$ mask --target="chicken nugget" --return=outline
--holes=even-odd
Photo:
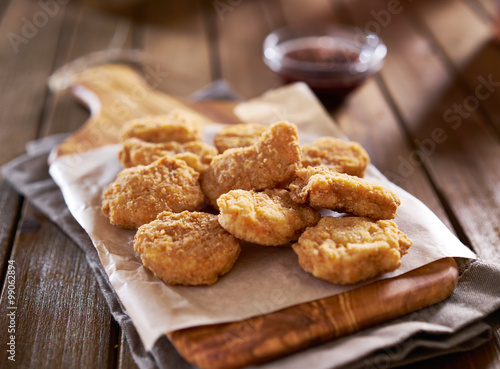
[[[229,125],[221,129],[214,137],[214,144],[220,154],[230,148],[246,147],[258,142],[260,135],[269,127],[259,124],[237,124],[233,125]]]
[[[164,157],[146,166],[138,166],[125,169],[119,173],[116,179],[103,194],[102,211],[103,215],[110,219],[110,223],[126,229],[134,229],[155,219],[160,212],[165,211],[180,212],[186,210],[197,210],[204,204],[204,197],[198,182],[199,174],[182,161],[166,157]]]
[[[301,169],[297,170],[295,180],[289,185],[292,200],[301,204],[307,203],[314,207],[320,207],[342,212],[346,212],[374,219],[391,219],[395,217],[397,212],[397,208],[400,204],[400,199],[395,193],[377,184],[368,181],[368,180],[346,174],[336,172],[328,168],[322,167],[310,167],[307,169]]]
[[[215,283],[219,277],[229,272],[236,260],[240,252],[240,241],[222,228],[218,222],[216,215],[206,213],[185,211],[180,213],[163,212],[158,215],[157,219],[140,227],[134,238],[134,250],[139,254],[144,265],[149,269],[159,278],[171,285],[210,285]]]
[[[304,270],[319,278],[338,284],[350,284],[359,282],[396,269],[401,265],[401,257],[406,254],[411,242],[404,233],[400,231],[394,221],[384,220],[375,221],[364,217],[356,217],[348,216],[339,218],[327,216],[322,218],[316,226],[308,228],[300,237],[297,243],[291,246],[299,258],[299,263]]]
[[[218,198],[217,203],[220,210],[219,223],[229,232],[239,239],[267,246],[278,246],[297,240],[304,229],[317,223],[321,217],[319,213],[311,207],[293,202],[288,191],[283,189],[268,189],[261,192],[238,190],[232,190]]]
[[[367,166],[370,161],[368,154],[360,144],[352,141],[348,142],[334,137],[324,137],[313,143],[302,146],[303,157],[302,164],[306,169],[309,166],[313,167],[322,166],[328,167],[338,172],[360,177],[363,177]]]
[[[296,127],[292,124],[284,122],[279,122],[274,124],[262,134],[257,143],[247,147],[230,149],[213,158],[208,168],[202,177],[201,183],[203,191],[208,198],[212,206],[217,207],[216,201],[219,196],[234,189],[253,190],[261,190],[274,187],[283,182],[291,179],[299,165],[301,158],[301,151],[298,140]]]
[[[118,152],[118,157],[123,166],[127,168],[139,165],[147,165],[159,159],[164,156],[168,156],[177,159],[183,160],[191,167],[199,173],[203,173],[208,167],[208,165],[214,156],[217,155],[217,150],[213,147],[200,141],[193,141],[185,143],[181,143],[173,141],[168,142],[156,143],[147,142],[136,138],[128,138],[123,143],[122,149]]]
[[[186,110],[180,109],[176,109],[165,115],[151,115],[131,120],[125,125],[121,135],[122,142],[129,138],[135,137],[144,141],[156,143],[174,141],[182,143],[192,141],[201,140],[203,122],[199,116]]]

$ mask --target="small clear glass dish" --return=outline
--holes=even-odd
[[[374,34],[365,35],[359,30],[343,26],[324,25],[305,27],[286,27],[274,31],[265,38],[263,45],[263,59],[267,66],[274,72],[282,77],[286,83],[298,81],[305,81],[320,98],[330,103],[340,102],[349,93],[382,68],[383,62],[387,52],[387,48],[380,38]]]

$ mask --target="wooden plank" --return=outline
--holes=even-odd
[[[497,18],[500,14],[500,4],[495,0],[479,0],[478,2],[486,9],[491,16],[493,18]]]
[[[133,30],[131,21],[114,14],[106,13],[94,8],[75,6],[68,9],[63,28],[62,35],[55,64],[56,69],[71,61],[94,52],[114,48],[132,48]],[[63,132],[71,132],[80,127],[89,117],[89,111],[66,94],[57,93],[51,95],[47,102],[41,132],[42,136]],[[106,357],[107,364],[113,364],[116,359],[119,365],[133,361],[130,355],[118,354],[117,337],[120,331],[118,326],[112,319],[106,308],[103,312],[96,312],[91,306],[85,313],[93,320],[100,319],[104,329],[95,336],[93,344],[96,355]],[[84,258],[74,260],[77,268],[85,270],[84,278],[87,282],[79,288],[90,289],[89,293],[99,294],[99,299],[103,300],[93,273],[88,267]],[[74,345],[85,345],[82,341],[89,338],[83,336],[79,336],[74,339]],[[69,325],[78,324],[78,320],[70,316]],[[65,257],[58,252],[54,257],[56,259]],[[65,301],[69,307],[73,301]],[[99,342],[106,342],[110,343],[103,346]],[[76,365],[77,361],[68,364]]]
[[[417,110],[430,105],[425,96],[431,91],[430,97],[439,96],[443,89],[442,85],[450,84],[451,78],[443,65],[440,65],[440,57],[434,54],[432,49],[442,52],[432,44],[426,44],[424,40],[401,26],[413,23],[407,19],[398,21],[399,14],[393,15],[392,20],[401,24],[389,24],[385,30],[380,24],[380,32],[389,47],[388,62],[384,68],[384,79],[391,88],[391,96],[401,110],[407,121],[412,122],[415,130],[421,130],[423,118],[415,118],[413,113],[414,109],[408,106],[412,102],[420,105]],[[433,35],[440,43],[458,68],[468,63],[477,51],[476,41],[480,44],[485,30],[479,22],[464,22],[464,15],[457,17],[457,13],[465,13],[464,9],[458,5],[453,6],[448,2],[438,2],[422,1],[413,5],[417,8],[426,7],[428,13],[420,19],[433,31]],[[470,368],[492,368],[497,366],[500,359],[500,331],[496,330],[493,341],[469,353],[447,356],[442,359],[429,360],[409,367],[450,368],[462,367],[465,361]],[[453,199],[455,214],[459,213],[463,224],[476,217],[470,213],[470,206],[456,207],[468,196],[462,191],[451,197],[447,191],[447,197]],[[441,113],[434,116],[434,122],[428,122],[427,134],[443,126],[443,110],[454,105],[449,101],[440,103]],[[466,230],[468,235],[479,234],[475,229],[480,221],[488,224],[491,219],[498,219],[498,215],[492,214],[479,214],[482,218],[479,222],[474,221]],[[456,153],[463,151],[458,147],[453,148],[449,146],[442,151],[451,150],[452,154],[447,163],[458,163],[463,159],[473,167],[474,165],[469,158],[457,158]],[[435,166],[433,173],[434,178],[454,172],[454,168],[446,165]],[[456,184],[463,182],[463,178],[455,178],[455,182],[449,179],[440,183],[442,188],[454,188]],[[366,16],[358,18],[358,26],[365,26],[374,19]],[[408,58],[402,60],[400,52],[406,48],[413,48],[413,52],[408,52]],[[485,239],[475,240],[474,245],[482,245],[484,250],[487,235]],[[485,188],[470,192],[470,196],[477,197]],[[353,13],[359,17],[360,12],[358,7],[353,7]],[[437,15],[446,16],[450,15],[446,22]],[[480,183],[475,175],[471,173],[471,178]],[[493,71],[499,70],[492,65],[488,70]],[[464,27],[464,24],[470,24],[474,28]],[[468,134],[462,131],[464,141]],[[473,125],[468,131],[478,129]],[[471,122],[467,121],[462,124],[469,126]],[[490,209],[498,208],[498,205],[492,205]],[[436,154],[429,159],[434,162]],[[494,234],[490,228],[486,233]],[[480,213],[482,209],[476,209],[476,213]],[[493,240],[491,245],[499,244]],[[406,39],[397,36],[403,34]],[[486,57],[479,60],[491,60]],[[414,40],[412,45],[408,40]],[[414,73],[420,69],[421,73]],[[463,101],[463,97],[456,102]],[[448,25],[445,29],[442,24]],[[419,81],[423,82],[425,89]],[[488,142],[492,145],[490,137]],[[479,139],[476,144],[480,145]],[[402,99],[406,99],[403,104]]]
[[[67,10],[60,44],[55,62],[55,69],[62,67],[63,65],[88,54],[107,49],[113,44],[113,40],[120,39],[119,45],[115,45],[116,48],[132,48],[133,29],[130,21],[115,15],[82,6],[74,6]],[[59,133],[72,132],[81,126],[88,118],[89,114],[88,110],[76,102],[65,93],[56,93],[50,95],[47,101],[40,134],[44,136]]]
[[[80,250],[66,239],[57,228],[43,218],[44,225],[40,225],[39,214],[29,208],[21,219],[21,232],[14,246],[12,258],[18,265],[17,276],[18,309],[16,332],[16,359],[20,366],[33,367],[62,366],[75,368],[79,361],[84,366],[107,366],[107,360],[113,357],[109,355],[109,315],[94,278]],[[1,150],[11,157],[24,151],[24,142],[37,137],[39,122],[46,94],[46,83],[54,61],[58,37],[65,11],[58,8],[44,26],[40,5],[34,2],[16,1],[10,7],[1,28],[4,36],[4,30],[23,32],[23,26],[18,24],[23,19],[37,19],[41,25],[26,44],[19,44],[19,53],[15,54],[5,43],[6,38],[2,37],[2,54],[7,56],[7,67],[1,71],[3,122],[2,120]],[[15,219],[17,211],[10,209],[6,213]],[[2,341],[6,342],[6,330],[2,334]],[[3,308],[7,306],[5,300],[0,304]],[[94,342],[105,344],[104,349]],[[34,355],[22,355],[28,351]],[[13,193],[5,190],[4,195]],[[2,360],[8,360],[2,354]],[[7,312],[3,309],[3,317]]]
[[[305,2],[298,0],[281,0],[281,5],[284,17],[286,21],[287,25],[309,25],[341,23],[347,23],[348,17],[344,13],[346,9],[340,1],[322,0],[311,2]]]
[[[450,63],[467,89],[467,93],[477,97],[479,104],[477,109],[486,117],[486,121],[495,129],[500,138],[500,108],[497,103],[500,93],[498,87],[500,80],[500,71],[497,66],[500,61],[500,53],[497,47],[489,42],[492,36],[491,27],[491,22],[486,22],[473,12],[459,0],[448,0],[432,3],[425,1],[412,4],[421,21],[423,28],[428,29],[445,54],[445,61]],[[481,86],[482,79],[495,81],[490,91]]]
[[[498,138],[500,138],[500,107],[498,103],[500,96],[500,71],[498,67],[500,60],[500,50],[496,44],[489,42],[477,55],[459,74],[468,87],[470,96],[468,110],[476,110],[475,102],[478,102],[477,110],[481,115],[485,117],[485,124],[495,131]]]
[[[23,211],[21,223],[15,241],[11,258],[15,267],[15,326],[15,358],[17,367],[36,368],[61,367],[69,368],[86,367],[90,368],[107,367],[114,359],[110,354],[111,337],[108,308],[83,253],[48,220],[28,204]],[[3,318],[7,316],[7,294],[3,292],[0,304],[0,312]],[[9,342],[7,329],[2,329],[0,336],[1,342]],[[0,367],[8,367],[7,355],[3,354],[0,358]]]
[[[335,114],[334,117],[343,130],[350,139],[360,142],[367,150],[375,166],[391,180],[420,199],[436,213],[445,224],[451,229],[452,227],[440,203],[421,166],[408,165],[407,159],[411,152],[411,148],[408,148],[404,135],[400,128],[396,117],[387,103],[375,80],[371,79],[359,89],[353,92],[350,96]],[[341,22],[349,22],[349,16],[345,14],[348,6],[340,2],[319,2],[314,4],[297,2],[293,7],[287,0],[283,5],[286,22],[292,24],[301,22],[303,13],[310,24],[318,20],[325,20]],[[369,5],[363,5],[369,9]]]
[[[490,35],[490,24],[484,23],[484,17],[480,18],[471,12],[458,1],[446,1],[431,3],[426,1],[412,4],[416,13],[438,43],[457,72],[462,82],[469,89],[463,94],[452,98],[454,111],[459,106],[475,107],[475,105],[463,105],[468,101],[478,104],[471,112],[464,108],[465,119],[460,115],[449,115],[456,120],[453,130],[458,133],[454,139],[461,142],[463,146],[455,147],[455,153],[462,153],[464,146],[468,146],[463,158],[454,156],[453,163],[468,160],[470,169],[466,178],[478,175],[473,169],[476,165],[485,163],[486,176],[491,178],[490,171],[498,173],[498,169],[488,167],[495,161],[490,155],[498,156],[498,134],[500,130],[500,109],[497,102],[500,96],[497,86],[490,86],[489,90],[482,81],[500,81],[500,54],[496,46],[488,42]],[[499,193],[498,177],[490,179],[489,183],[482,178],[474,177],[474,181],[467,181],[466,189],[460,187],[448,197],[454,196],[455,212],[460,212],[464,227],[468,234],[482,234],[482,239],[477,240],[483,258],[493,258],[498,261],[495,245],[498,245],[498,228],[492,219],[498,219],[498,200],[488,193]],[[465,362],[472,368],[498,367],[500,360],[500,329],[494,333],[493,340],[474,351],[434,361],[429,367],[456,367]],[[463,201],[460,197],[473,196],[477,199],[479,194],[487,194],[479,197],[479,202]],[[451,100],[441,119],[451,107]],[[457,183],[464,182],[463,178],[456,178]],[[488,123],[497,131],[493,133]],[[483,218],[476,220],[476,214]],[[488,228],[488,220],[493,223]],[[470,237],[473,242],[476,237]],[[490,121],[484,121],[483,117]]]
[[[247,4],[243,2],[235,6],[227,1],[219,1],[221,7],[216,12],[216,25],[218,30],[223,77],[240,93],[245,97],[253,97],[269,89],[275,88],[283,84],[282,80],[268,69],[262,61],[262,44],[266,35],[273,30],[290,23],[295,24],[306,23],[311,19],[327,22],[341,22],[343,18],[341,13],[342,7],[338,2],[333,5],[326,0],[306,3],[299,1],[287,1],[283,2],[273,1],[262,1],[260,5],[256,2]],[[240,27],[243,22],[246,27]],[[263,76],[256,79],[255,76]]]
[[[10,4],[10,0],[5,0],[1,2],[0,3],[0,21],[2,20],[6,10]]]
[[[388,11],[387,1],[383,0],[370,2],[370,7],[361,8],[356,1],[352,2],[346,1],[357,27],[365,33],[376,31],[388,46],[388,54],[381,75],[384,83],[392,96],[403,98],[409,103],[399,109],[403,120],[410,122],[420,122],[443,93],[448,89],[452,82],[452,77],[439,56],[439,50],[423,35],[416,31],[410,14],[411,10],[406,3],[401,3],[396,13],[392,14]],[[381,21],[376,19],[382,19],[382,14],[386,15],[387,20]],[[420,64],[413,62],[418,57]]]
[[[23,152],[25,143],[36,138],[38,131],[38,125],[47,91],[46,82],[51,70],[54,60],[58,37],[64,15],[64,5],[60,7],[50,15],[40,7],[39,3],[27,0],[11,1],[0,25],[0,57],[2,61],[2,67],[0,71],[0,101],[2,102],[0,124],[0,165],[4,163]]]
[[[285,21],[282,10],[280,0],[260,0],[260,5],[262,10],[262,14],[268,27],[277,29],[278,28],[285,26]]]
[[[145,14],[146,25],[143,31],[143,49],[152,59],[145,67],[156,71],[148,81],[152,87],[167,93],[178,96],[188,96],[211,81],[212,77],[210,66],[210,52],[207,33],[204,22],[202,10],[199,2],[188,2],[179,0],[164,2],[149,2]]]
[[[467,5],[471,7],[476,13],[484,19],[495,19],[499,17],[500,11],[500,5],[497,0],[464,0]]]
[[[476,14],[460,0],[448,0],[435,2],[425,0],[410,5],[418,16],[418,20],[429,30],[432,35],[431,37],[439,44],[439,48],[443,50],[455,68],[459,71],[463,69],[470,61],[474,59],[491,37],[491,24],[487,23]]]
[[[0,179],[0,265],[1,277],[0,281],[3,281],[4,273],[6,269],[7,261],[10,255],[11,247],[13,243],[16,228],[18,220],[21,202],[20,196],[8,185],[6,181]]]
[[[274,29],[265,22],[267,17],[262,17],[262,8],[259,2],[252,2],[244,1],[235,6],[226,0],[220,0],[219,3],[225,4],[225,8],[219,10],[215,8],[212,15],[218,35],[218,44],[220,48],[220,57],[222,76],[234,89],[244,97],[253,97],[267,90],[280,86],[283,82],[267,68],[262,59],[262,46],[265,36]]]
[[[451,212],[457,219],[457,233],[463,231],[462,238],[464,242],[470,242],[476,251],[487,260],[499,260],[498,253],[490,246],[500,244],[500,237],[495,222],[491,221],[500,217],[498,199],[500,170],[497,158],[500,154],[498,144],[489,132],[484,129],[485,123],[477,112],[471,113],[467,118],[455,117],[453,111],[455,104],[461,104],[469,97],[461,91],[460,85],[453,84],[453,76],[440,57],[442,53],[437,46],[416,29],[411,18],[415,14],[407,9],[396,14],[389,24],[381,29],[381,35],[388,45],[389,54],[386,66],[382,70],[381,75],[396,109],[400,113],[411,142],[421,142],[414,147],[421,153],[412,160],[423,165],[430,174],[435,186],[443,195],[443,200],[448,203]],[[365,24],[371,15],[356,11],[355,15],[359,24]],[[376,12],[385,9],[385,2],[371,2]]]
[[[421,165],[413,166],[408,159],[412,151],[408,146],[404,133],[400,128],[396,117],[384,97],[375,79],[370,79],[347,99],[345,103],[334,116],[337,122],[350,139],[360,142],[369,154],[372,162],[386,177],[424,202],[453,232],[453,228]]]

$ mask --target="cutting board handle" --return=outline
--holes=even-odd
[[[51,162],[59,156],[79,153],[110,144],[116,143],[124,123],[130,120],[148,115],[166,114],[177,108],[187,109],[199,115],[204,121],[209,122],[214,121],[207,114],[201,113],[191,105],[183,102],[179,99],[165,94],[150,87],[145,79],[132,67],[122,64],[106,64],[85,69],[69,76],[68,91],[90,110],[90,116],[83,126],[70,137],[59,145],[52,153],[49,161]]]
[[[394,278],[382,280],[347,292],[307,303],[297,305],[272,313],[236,322],[189,328],[169,333],[169,338],[184,358],[194,365],[202,369],[234,369],[264,363],[284,356],[305,348],[356,332],[366,328],[412,312],[443,300],[451,294],[458,281],[458,268],[453,258],[444,258]]]

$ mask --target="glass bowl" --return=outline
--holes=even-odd
[[[274,72],[282,77],[286,83],[301,81],[305,81],[324,102],[334,103],[342,101],[345,96],[361,84],[369,77],[381,69],[388,49],[376,34],[365,34],[359,29],[342,26],[326,25],[304,27],[285,27],[274,31],[265,38],[263,45],[263,59],[267,66]]]

